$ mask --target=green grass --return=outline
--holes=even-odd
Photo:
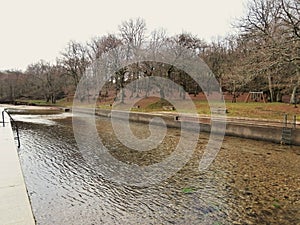
[[[51,102],[47,102],[44,100],[17,100],[17,102],[25,104],[34,105],[42,106],[49,105],[55,105],[50,103]]]
[[[300,105],[297,109],[293,105],[282,103],[264,103],[254,102],[246,103],[242,102],[236,103],[226,102],[227,116],[230,117],[242,117],[262,119],[271,120],[282,120],[284,115],[284,114],[288,113],[288,118],[291,122],[294,114],[295,116],[296,114],[298,122],[300,119]],[[210,107],[207,101],[194,101],[195,106],[198,114],[206,115],[210,115],[211,112]],[[144,109],[138,109],[141,111],[163,111],[163,102],[158,102],[148,106]],[[177,111],[189,113],[194,111],[189,106],[188,102],[178,102],[181,108],[177,108]]]
[[[186,194],[190,194],[194,192],[194,189],[189,187],[185,187],[187,188],[183,188],[182,191],[182,192]]]
[[[242,117],[257,118],[271,120],[282,120],[285,113],[289,114],[289,119],[291,120],[293,115],[297,115],[299,121],[300,117],[300,109],[288,104],[282,103],[226,103],[226,106],[228,110],[228,116],[237,117]]]
[[[277,203],[273,203],[273,207],[278,209],[282,207]]]
[[[293,120],[293,115],[297,115],[297,121],[300,121],[300,105],[295,109],[294,105],[283,103],[271,103],[249,102],[250,103],[238,102],[236,103],[226,102],[227,116],[230,117],[238,117],[253,118],[271,120],[278,120],[282,121],[284,114],[287,113],[289,122]],[[131,109],[132,111],[145,112],[149,112],[166,111],[162,108],[165,106],[169,106],[170,104],[167,100],[158,100],[155,102],[151,102],[143,107]],[[56,104],[52,104],[43,100],[29,100],[23,101],[32,104],[40,106],[51,106],[72,107],[73,101],[69,102],[64,99],[60,99]],[[209,105],[207,101],[195,100],[194,105],[198,114],[203,115],[210,115],[211,111]],[[191,107],[189,101],[175,100],[177,112],[190,113],[195,111]],[[97,107],[101,109],[111,109],[110,102],[106,102],[97,104]],[[118,107],[117,108],[123,109],[121,108],[127,109],[126,105]],[[91,105],[85,105],[85,107],[94,107]],[[22,100],[18,101],[22,102]]]
[[[239,117],[260,119],[271,120],[278,120],[282,121],[284,114],[288,113],[288,120],[291,121],[293,120],[293,115],[297,115],[297,121],[300,121],[300,106],[296,108],[292,105],[284,103],[266,103],[252,102],[246,103],[242,102],[236,103],[226,102],[227,116],[230,117]],[[163,99],[158,101],[137,109],[133,109],[133,111],[148,112],[165,111],[163,107],[171,104]],[[198,114],[203,115],[207,115],[209,116],[211,112],[210,107],[207,101],[198,101],[194,101],[194,105]],[[175,101],[177,105],[175,106],[177,112],[190,113],[194,112],[190,105],[187,101]]]
[[[152,110],[159,110],[163,109],[164,106],[171,106],[171,102],[170,104],[167,100],[161,99],[163,100],[160,100],[154,103],[148,105],[147,109]]]
[[[16,100],[16,102],[21,103],[25,105],[29,105],[44,106],[60,106],[64,107],[68,106],[72,106],[73,102],[68,102],[64,99],[57,100],[56,103],[46,102],[46,101],[42,99],[38,99],[36,100]]]

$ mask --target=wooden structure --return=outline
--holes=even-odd
[[[262,102],[266,103],[266,100],[264,95],[262,91],[260,92],[249,92],[247,96],[245,101],[246,103],[250,101],[249,100],[256,102],[264,101]]]

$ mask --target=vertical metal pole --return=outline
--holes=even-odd
[[[293,127],[296,128],[296,125],[297,119],[295,114],[293,117]]]
[[[287,114],[285,114],[284,117],[284,127],[287,127]]]
[[[17,125],[16,126],[17,139],[18,143],[18,148],[20,148],[20,140],[19,133]]]
[[[4,122],[5,118],[4,115],[4,111],[2,111],[2,119],[3,127],[5,127],[5,120]]]

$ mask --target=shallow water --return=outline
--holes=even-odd
[[[187,164],[173,176],[157,184],[145,187],[137,187],[116,182],[103,175],[99,169],[89,163],[78,148],[73,133],[71,119],[67,113],[62,115],[46,116],[15,115],[20,127],[21,143],[19,154],[34,214],[38,224],[161,224],[300,224],[300,177],[300,149],[296,147],[289,147],[263,142],[242,139],[238,138],[226,137],[219,155],[208,171],[200,173],[198,169],[199,161],[209,137],[207,134],[201,134],[195,152]],[[113,157],[124,162],[141,166],[151,165],[160,161],[171,154],[180,137],[180,131],[176,129],[168,129],[167,136],[159,147],[150,151],[142,152],[136,152],[125,147],[115,138],[109,119],[97,118],[96,122],[99,135]],[[144,124],[132,123],[131,128],[135,134],[143,136],[149,135],[148,126]]]

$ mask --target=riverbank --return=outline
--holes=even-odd
[[[271,142],[285,144],[283,140],[283,128],[284,126],[283,121],[277,120],[260,119],[241,117],[230,117],[226,116],[226,136],[234,136],[238,137]],[[163,118],[165,121],[167,126],[178,128],[180,127],[180,118],[176,119],[177,114],[173,111],[142,112],[131,111],[129,120],[137,122],[149,123],[152,118],[157,116]],[[24,106],[20,105],[16,106],[12,105],[1,105],[4,107],[11,109],[16,113],[30,113],[35,114],[60,113],[70,109],[58,107],[34,106]],[[300,123],[296,121],[294,124],[290,117],[286,125],[289,133],[288,136],[288,144],[295,145],[300,145]],[[212,122],[210,116],[204,115],[199,115],[198,119],[200,126],[202,132],[210,132]],[[111,109],[100,109],[95,109],[95,114],[99,116],[110,117]],[[79,109],[84,113],[93,113],[93,109],[85,108]],[[118,111],[118,115],[122,118],[126,115],[126,111]],[[187,115],[185,119],[195,120]]]
[[[291,117],[295,115],[300,122],[300,107],[297,105],[280,102],[265,103],[259,102],[249,102],[239,101],[233,104],[225,95],[226,113],[228,117],[241,118],[247,118],[263,120],[278,120],[282,121],[284,115],[287,114]],[[144,112],[153,112],[164,111],[165,106],[167,108],[171,105],[168,101],[155,97],[148,96],[150,97],[139,99],[134,105],[135,111]],[[24,105],[31,105],[45,107],[49,107],[72,108],[73,103],[73,99],[62,99],[55,104],[50,104],[43,100],[31,100],[27,102],[24,102]],[[191,98],[196,108],[198,114],[210,116],[210,107],[207,100],[205,96],[196,96],[190,95]],[[134,99],[127,99],[124,104],[121,105],[115,102],[114,101],[114,97],[106,98],[106,101],[97,102],[96,107],[102,109],[112,109],[112,105],[117,106],[121,111],[122,105],[126,108]],[[176,99],[178,100],[173,100],[180,105],[185,106],[185,100]],[[188,113],[189,109],[187,107],[183,110]],[[89,107],[88,105],[85,107]]]
[[[8,109],[8,110],[13,112],[15,114],[49,114],[60,113],[65,111],[65,108],[57,106],[39,106],[21,105],[14,105],[4,104],[0,104],[0,107]]]

